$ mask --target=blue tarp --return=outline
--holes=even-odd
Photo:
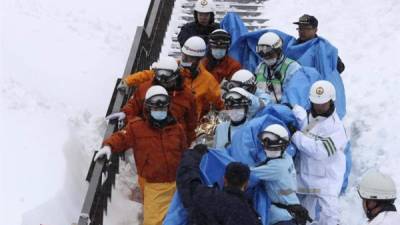
[[[309,91],[313,83],[321,79],[321,75],[313,68],[309,67],[302,67],[290,78],[285,85],[283,96],[282,95],[281,103],[289,103],[293,106],[297,104],[301,106],[307,110],[310,109],[311,105],[309,99]]]
[[[271,29],[266,29],[264,30],[247,33],[243,35],[233,43],[228,54],[241,63],[244,68],[254,72],[261,59],[258,55],[255,50],[258,40],[264,33],[272,31],[278,34],[282,38],[284,54],[288,57],[298,62],[303,66],[315,68],[321,75],[321,79],[330,81],[336,88],[337,95],[335,103],[337,108],[338,115],[342,118],[346,115],[346,105],[345,92],[343,82],[336,68],[337,62],[337,49],[325,39],[321,37],[318,37],[301,44],[296,44],[296,39],[292,36],[280,31]]]
[[[200,167],[202,172],[203,183],[212,186],[217,183],[219,187],[223,187],[223,177],[226,165],[232,161],[239,161],[252,166],[266,159],[265,153],[262,149],[261,145],[257,140],[257,134],[267,126],[271,124],[276,123],[286,126],[287,123],[291,123],[297,126],[297,122],[290,109],[285,106],[279,105],[272,105],[263,110],[266,114],[258,117],[252,120],[242,129],[238,130],[233,139],[231,147],[227,151],[210,149],[209,153],[203,156]],[[187,217],[187,213],[182,204],[177,193],[176,192],[163,224],[166,225],[182,225],[186,224]],[[253,197],[254,206],[262,218],[264,225],[268,225],[268,211],[270,204],[266,191],[258,185],[253,186],[249,192],[251,192]],[[287,151],[293,155],[295,149],[291,146]]]
[[[232,43],[236,42],[237,39],[244,34],[248,33],[248,31],[247,27],[246,27],[238,14],[233,12],[228,12],[224,17],[220,23],[220,27],[228,32],[231,36],[231,41]]]

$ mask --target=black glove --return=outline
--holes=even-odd
[[[291,103],[286,102],[285,103],[281,103],[281,104],[286,106],[292,110],[294,108],[289,104]]]
[[[207,145],[202,144],[198,144],[194,146],[193,150],[201,154],[202,155],[203,155],[208,152],[208,148]]]
[[[290,122],[287,126],[289,130],[291,135],[292,135],[297,131],[299,130],[291,123]]]
[[[307,210],[302,206],[298,204],[299,205],[289,205],[288,208],[289,213],[293,216],[295,220],[298,225],[304,225],[308,222],[307,221],[311,223],[313,221],[310,217]]]

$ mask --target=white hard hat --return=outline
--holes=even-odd
[[[374,170],[367,172],[362,179],[358,187],[358,191],[360,195],[363,199],[389,200],[396,199],[396,187],[394,182],[391,177],[380,172],[376,170]]]
[[[168,96],[168,94],[167,90],[163,87],[159,85],[153,85],[155,86],[151,86],[147,91],[145,96],[145,100],[147,100],[155,96],[160,95]]]
[[[152,64],[151,69],[155,70],[160,69],[168,70],[172,71],[176,71],[178,68],[178,64],[176,60],[172,57],[168,56],[163,56],[165,57],[160,57],[160,59],[156,62]]]
[[[335,87],[329,81],[323,80],[321,80],[316,82],[311,86],[310,91],[309,98],[312,103],[317,104],[321,104],[329,102],[330,100],[335,101],[336,99],[336,94]]]
[[[206,53],[206,45],[205,41],[201,38],[197,36],[192,36],[194,37],[189,38],[184,44],[182,48],[182,52],[187,55],[189,56],[200,57],[204,57]]]
[[[289,134],[288,132],[282,125],[278,124],[274,124],[267,126],[264,130],[264,132],[272,133],[278,136],[282,139],[288,141],[289,141]]]
[[[257,46],[258,45],[262,45],[271,47],[273,49],[278,49],[282,48],[283,43],[281,38],[275,33],[271,32],[266,32],[268,33],[265,33],[259,38]]]
[[[211,0],[199,0],[195,3],[194,10],[194,11],[202,13],[214,13],[215,9],[215,6],[213,1]]]
[[[240,70],[239,70],[232,75],[231,81],[234,81],[239,82],[245,84],[254,84],[256,82],[256,78],[253,73],[247,70],[243,69],[242,69]]]

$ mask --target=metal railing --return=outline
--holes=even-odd
[[[137,27],[134,39],[124,72],[123,78],[130,74],[150,67],[151,63],[158,59],[163,44],[163,40],[171,15],[175,1],[173,0],[151,0],[143,26]],[[112,188],[115,184],[116,175],[119,169],[119,158],[124,155],[112,154],[111,158],[109,163],[104,160],[99,160],[95,162],[92,161],[86,179],[89,183],[89,185],[84,201],[80,216],[79,215],[78,225],[103,225],[104,216],[107,212],[107,205],[111,197]],[[130,95],[125,93],[119,92],[116,88],[121,80],[119,78],[116,83],[106,115],[116,112],[119,112],[121,108],[125,103]],[[116,123],[109,123],[105,133],[104,138],[108,137],[118,129]]]

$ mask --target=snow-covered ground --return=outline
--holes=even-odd
[[[65,225],[77,221],[86,188],[84,179],[92,152],[100,143],[105,125],[103,118],[116,77],[122,74],[137,25],[143,23],[149,0],[137,1],[121,0],[117,1],[93,0],[80,1],[24,0],[0,0],[0,144],[0,201],[0,224],[8,225],[27,224]],[[296,36],[294,21],[305,12],[314,15],[319,19],[319,34],[329,40],[339,48],[339,53],[347,67],[343,75],[347,93],[348,112],[346,120],[353,143],[353,167],[349,191],[341,200],[343,225],[361,225],[364,221],[361,206],[355,187],[361,176],[367,169],[376,167],[391,175],[400,188],[400,175],[397,171],[397,162],[400,158],[400,152],[396,150],[400,143],[400,139],[395,137],[400,126],[397,110],[400,105],[397,101],[400,73],[397,67],[396,54],[400,49],[399,22],[400,2],[396,0],[271,0],[266,3],[266,16],[271,19],[269,25]],[[118,194],[113,196],[113,205],[109,213],[108,224],[136,224],[134,213],[139,207],[126,199],[127,191],[119,188]],[[129,167],[122,169],[128,174]],[[130,182],[120,178],[120,182]]]
[[[100,143],[104,128],[104,115],[117,77],[122,75],[137,26],[142,25],[147,11],[149,0],[142,1],[118,0],[120,1],[92,0],[81,1],[75,0],[64,1],[42,0],[0,0],[0,38],[1,42],[0,59],[0,141],[2,145],[0,152],[0,200],[0,224],[9,225],[26,224],[48,224],[53,225],[70,224],[77,221],[86,188],[84,180],[92,152]]]

